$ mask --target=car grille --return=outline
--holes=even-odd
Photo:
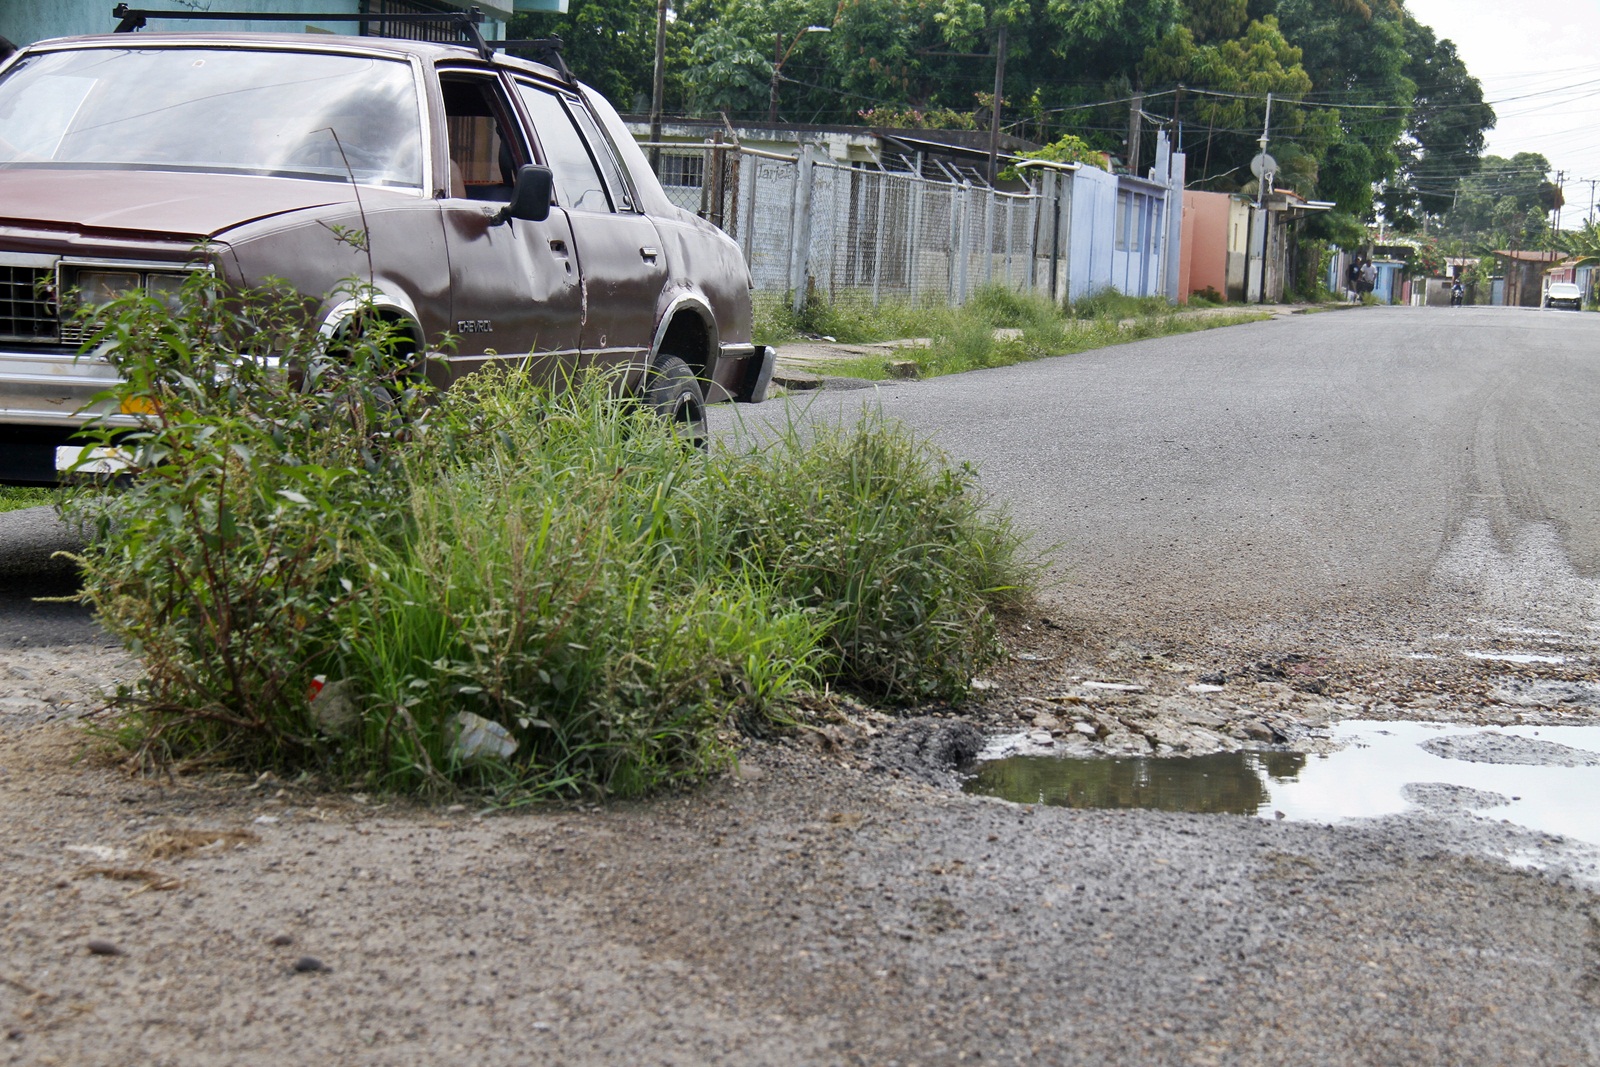
[[[55,341],[59,339],[59,319],[54,303],[43,291],[43,284],[52,276],[50,269],[0,264],[0,339],[32,341]]]

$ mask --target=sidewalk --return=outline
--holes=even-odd
[[[819,368],[831,363],[861,359],[912,360],[916,349],[929,347],[930,338],[912,338],[862,343],[845,343],[819,338],[805,338],[777,345],[778,358],[772,381],[774,385],[797,391],[834,387],[860,388],[872,384],[866,380],[831,376],[819,372]],[[1181,316],[1214,317],[1244,312],[1267,313],[1275,319],[1324,310],[1337,310],[1358,305],[1321,304],[1232,305],[1177,311]],[[996,330],[997,337],[1019,334],[1017,330],[1002,328]],[[1121,325],[1131,325],[1137,320],[1127,319]],[[905,378],[917,377],[913,369]]]

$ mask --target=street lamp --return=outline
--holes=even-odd
[[[781,68],[803,36],[809,33],[827,33],[832,31],[829,26],[812,25],[803,28],[797,32],[787,49],[783,48],[782,33],[775,33],[774,63],[770,88],[768,122],[776,124],[777,118],[779,85]]]

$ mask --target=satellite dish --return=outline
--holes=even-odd
[[[1258,179],[1263,179],[1268,174],[1276,173],[1278,166],[1275,159],[1264,151],[1254,157],[1250,164],[1251,173]]]

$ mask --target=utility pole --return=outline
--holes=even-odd
[[[1183,83],[1179,82],[1176,87],[1173,109],[1173,117],[1174,139],[1172,152],[1182,152],[1182,129],[1180,113],[1181,98],[1185,87]]]
[[[997,29],[995,78],[991,114],[991,127],[989,143],[987,170],[987,179],[992,186],[996,180],[998,148],[1001,120],[1004,71],[1007,51],[1007,23],[1001,20]]]
[[[1560,228],[1561,211],[1564,205],[1564,184],[1565,176],[1564,171],[1558,169],[1555,176],[1556,196],[1552,212],[1551,231],[1551,250],[1555,252]]]
[[[1258,139],[1259,153],[1252,165],[1258,184],[1257,200],[1250,213],[1246,271],[1246,302],[1261,303],[1264,299],[1266,280],[1266,230],[1270,213],[1265,206],[1266,193],[1272,183],[1273,163],[1267,152],[1270,134],[1270,116],[1272,97],[1270,91],[1266,97],[1266,109],[1262,136]]]
[[[1128,134],[1128,168],[1131,175],[1138,176],[1140,159],[1140,144],[1142,133],[1142,123],[1144,95],[1142,91],[1135,91],[1131,105]]]
[[[668,0],[657,0],[657,20],[654,57],[653,83],[649,141],[653,144],[648,155],[652,170],[659,174],[660,148],[655,146],[660,143],[662,135],[662,116],[664,97],[664,69]]]

